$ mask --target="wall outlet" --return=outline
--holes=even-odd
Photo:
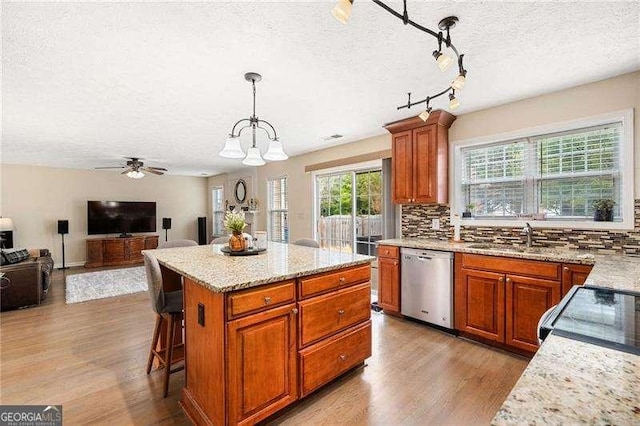
[[[440,219],[432,219],[432,224],[431,228],[434,230],[439,230],[440,228]]]

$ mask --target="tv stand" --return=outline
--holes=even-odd
[[[137,236],[102,238],[91,238],[86,240],[86,251],[87,249],[85,268],[109,266],[123,266],[143,263],[143,259],[142,250],[155,249],[158,245],[158,235],[144,235]]]
[[[125,233],[123,233],[119,235],[119,238],[126,238],[133,237],[133,235],[131,234]]]

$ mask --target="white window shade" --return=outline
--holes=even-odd
[[[271,241],[288,243],[289,237],[288,214],[288,186],[286,177],[280,177],[267,180],[268,202],[268,236]]]

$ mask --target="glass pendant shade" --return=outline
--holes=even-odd
[[[261,156],[259,149],[255,147],[252,147],[248,149],[246,157],[243,159],[242,164],[249,166],[260,166],[265,164],[265,162]]]
[[[352,2],[349,0],[339,0],[338,2],[331,11],[332,16],[338,21],[342,23],[342,24],[346,24],[351,14],[352,8]]]
[[[453,111],[457,109],[460,105],[460,103],[458,99],[453,95],[452,94],[448,97],[450,97],[449,109]]]
[[[223,150],[219,152],[220,157],[237,159],[246,157],[242,149],[240,143],[240,138],[233,136],[229,136],[226,141]]]
[[[284,152],[283,148],[283,144],[277,139],[270,141],[268,147],[267,151],[264,155],[264,160],[275,161],[282,161],[288,159],[288,155]]]
[[[439,68],[442,72],[446,71],[451,66],[452,62],[452,58],[449,56],[445,54],[440,53],[436,60]]]
[[[430,116],[431,108],[427,108],[427,109],[420,114],[419,113],[419,117],[422,121],[426,122]]]
[[[144,177],[145,176],[143,172],[132,170],[131,172],[130,170],[127,174],[128,177],[134,179],[140,179]]]
[[[459,74],[454,80],[451,85],[452,88],[456,90],[460,90],[464,87],[466,82],[466,78],[464,74]]]

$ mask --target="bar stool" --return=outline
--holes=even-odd
[[[160,266],[155,256],[144,252],[144,261],[149,293],[152,307],[156,315],[155,326],[147,366],[147,374],[150,373],[154,359],[158,360],[163,371],[163,397],[168,396],[169,374],[184,370],[184,363],[172,369],[174,362],[174,350],[184,348],[184,343],[175,344],[175,338],[176,325],[182,330],[183,314],[183,291],[164,292]],[[158,349],[158,342],[163,324],[166,320],[166,347]]]

